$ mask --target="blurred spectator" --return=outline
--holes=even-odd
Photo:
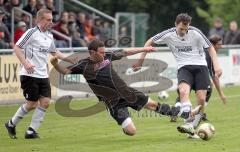
[[[80,33],[80,36],[83,40],[85,37],[85,26],[86,18],[86,14],[82,12],[78,13],[78,15],[76,23],[76,28],[79,33]]]
[[[9,30],[11,29],[11,13],[14,7],[16,7],[20,9],[22,9],[22,5],[19,0],[9,0],[5,5],[5,10],[6,10],[5,14],[6,18],[5,23]],[[17,24],[21,19],[21,12],[19,11],[15,11],[14,17],[15,21],[14,19],[14,24]]]
[[[5,7],[5,0],[0,0],[0,10],[4,12],[6,12]]]
[[[25,32],[27,30],[27,26],[25,22],[21,21],[17,24],[17,27],[14,33],[14,45],[16,43]]]
[[[37,0],[37,2],[36,7],[37,11],[43,8],[45,8],[45,5],[43,0]]]
[[[68,12],[64,11],[63,13],[62,11],[59,21],[54,25],[53,29],[61,33],[63,33],[63,34],[68,36],[69,35],[68,24]],[[64,39],[63,38],[56,35],[54,35],[55,39],[60,40],[66,40]]]
[[[103,24],[103,28],[100,34],[101,39],[104,41],[108,40],[108,39],[112,38],[111,35],[112,35],[111,30],[110,26],[109,28],[109,23],[108,22],[104,22]]]
[[[52,11],[53,17],[53,22],[56,22],[57,20],[58,11],[56,9],[54,5],[54,0],[45,0],[45,4],[46,8]]]
[[[4,36],[2,38],[3,40],[9,43],[11,41],[10,37],[10,33],[7,27],[3,22],[3,20],[5,13],[4,12],[0,10],[0,32],[3,32],[4,34]]]
[[[5,42],[4,38],[5,36],[4,32],[0,32],[0,49],[8,49],[12,48],[13,44],[12,46],[12,43]]]
[[[127,31],[127,27],[126,26],[122,26],[120,29],[119,38],[125,37],[129,35],[127,34],[128,32]]]
[[[68,25],[69,31],[71,35],[75,32],[76,32],[76,14],[73,12],[69,12],[68,23]]]
[[[225,32],[223,28],[221,19],[219,18],[217,18],[214,22],[214,26],[209,32],[209,37],[211,37],[213,35],[218,35],[223,39],[224,38]]]
[[[102,34],[101,34],[103,29],[103,25],[102,20],[101,20],[98,18],[94,20],[94,28],[95,32],[94,30],[96,36],[97,35],[98,36],[100,40],[104,40],[102,38]]]
[[[238,29],[238,25],[236,21],[234,20],[230,22],[229,26],[229,30],[228,30],[224,39],[224,44],[240,44],[240,31]]]
[[[70,35],[72,38],[72,46],[75,47],[86,47],[87,45],[86,41],[83,39],[81,37],[80,33],[78,32],[76,26],[77,28],[76,19],[77,17],[75,13],[73,12],[69,12],[68,24],[68,28],[70,33]]]
[[[7,2],[5,5],[5,9],[9,15],[10,17],[11,12],[13,8],[13,7],[17,7],[21,9],[22,9],[22,5],[19,0],[10,0],[10,2]]]
[[[85,31],[86,35],[85,39],[88,43],[89,42],[96,38],[98,39],[99,38],[99,34],[97,30],[94,26],[93,23],[93,19],[90,19],[90,18],[86,20],[85,27]]]
[[[34,16],[37,14],[36,4],[36,0],[28,0],[28,4],[23,8],[23,10],[28,12]]]
[[[37,16],[33,16],[32,21],[32,27],[38,26],[37,25]]]
[[[22,18],[21,21],[25,22],[28,28],[29,26],[30,28],[30,16],[29,16],[26,14],[22,14]],[[33,17],[33,16],[32,15],[32,17]]]
[[[53,29],[67,36],[70,36],[70,33],[68,27],[68,12],[64,11],[63,13],[62,11],[59,21],[54,25]],[[54,34],[54,37],[56,41],[56,47],[59,47],[63,48],[68,46],[67,41],[67,40],[60,36],[56,34]]]

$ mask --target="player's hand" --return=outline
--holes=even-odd
[[[50,60],[50,61],[53,66],[58,64],[58,60],[57,57],[53,56]]]
[[[32,65],[29,61],[26,61],[23,65],[28,74],[30,74],[34,73],[34,67],[36,66]]]
[[[227,102],[227,98],[223,93],[220,97],[223,103],[226,104]]]
[[[218,79],[222,74],[222,70],[223,69],[219,68],[215,70],[215,75]]]
[[[141,58],[137,63],[132,65],[132,70],[135,72],[140,70],[142,66],[143,60],[141,61],[140,62]]]
[[[144,47],[146,53],[147,52],[153,52],[157,50],[155,47],[149,46],[148,47]]]

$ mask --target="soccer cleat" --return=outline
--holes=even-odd
[[[5,126],[8,132],[10,138],[13,139],[17,139],[16,135],[16,131],[15,126],[12,127],[8,125],[8,121],[7,123],[6,121]]]
[[[191,139],[200,139],[200,138],[196,133],[193,135],[189,135],[188,133],[188,138]]]
[[[205,121],[209,121],[207,118],[207,114],[205,113],[203,113],[202,120]]]
[[[170,122],[177,122],[177,118],[179,117],[175,116],[171,116]]]
[[[195,130],[192,124],[190,123],[186,123],[182,125],[177,127],[177,130],[181,133],[186,133],[193,136],[195,132]]]
[[[170,118],[171,118],[170,122],[176,122],[179,114],[180,112],[180,107],[178,106],[179,107],[172,106],[171,109],[171,113]]]
[[[193,109],[191,111],[191,117],[195,117],[195,115],[199,114],[202,107],[203,106],[199,105],[197,106]]]
[[[29,127],[25,134],[25,139],[35,139],[40,138],[40,137],[36,131]],[[32,133],[29,133],[30,132]]]

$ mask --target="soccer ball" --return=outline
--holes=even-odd
[[[215,133],[215,129],[213,125],[209,123],[204,123],[200,125],[197,131],[197,133],[200,138],[204,140],[209,140],[213,137]]]
[[[160,91],[158,94],[158,98],[161,100],[167,99],[169,96],[169,94],[165,91]]]

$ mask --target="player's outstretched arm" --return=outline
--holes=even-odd
[[[129,48],[123,49],[123,52],[124,56],[134,55],[135,54],[143,52],[145,53],[157,51],[155,50],[157,49],[151,46],[147,46],[149,47],[135,48]]]
[[[216,52],[213,46],[212,45],[209,49],[209,53],[213,62],[213,64],[215,72],[215,76],[220,77],[222,73],[222,70],[218,61]]]
[[[56,56],[55,56],[51,58],[50,61],[51,63],[58,72],[65,75],[71,73],[71,70],[70,70],[63,66],[59,64],[58,65],[58,60]]]
[[[137,71],[140,70],[145,58],[147,54],[147,52],[143,52],[140,57],[136,64],[135,63],[132,67],[133,71]],[[151,40],[153,39],[149,39],[145,44],[144,47],[148,47],[153,45],[155,43]]]
[[[50,54],[52,55],[58,59],[59,59],[63,61],[65,61],[73,64],[77,62],[77,60],[73,58],[68,57],[64,54],[58,50],[55,50],[57,51]]]
[[[213,80],[213,82],[220,97],[223,103],[226,104],[227,102],[227,98],[224,93],[220,85],[220,82],[218,77],[215,77]]]

